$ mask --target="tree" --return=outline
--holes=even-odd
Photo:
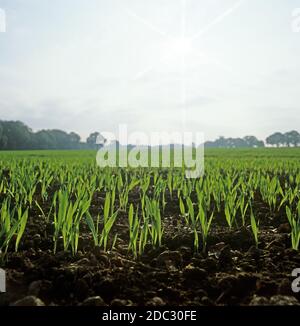
[[[224,148],[227,147],[228,144],[226,138],[224,136],[220,136],[219,139],[218,139],[215,141],[216,147]]]
[[[42,130],[35,133],[35,141],[34,148],[37,149],[54,149],[56,148],[56,144],[55,139],[51,136],[51,132],[50,132],[46,130]]]
[[[81,137],[77,134],[75,132],[71,132],[69,135],[69,137],[70,145],[73,150],[73,148],[75,149],[79,147],[80,143],[80,141]]]
[[[295,147],[297,147],[300,143],[300,135],[297,131],[293,130],[293,131],[288,132],[284,134],[285,142],[286,143],[289,148],[291,144]]]
[[[87,139],[87,141],[86,141],[89,147],[90,148],[95,149],[99,146],[96,145],[100,145],[103,146],[106,141],[106,139],[98,132],[93,132],[95,133],[91,133]]]
[[[4,147],[3,149],[9,149],[14,150],[21,149],[25,149],[29,148],[32,144],[32,134],[33,136],[32,130],[23,123],[19,121],[2,121],[1,126],[2,124],[2,133],[1,142]]]
[[[87,144],[94,145],[96,144],[97,138],[100,134],[99,132],[93,132],[95,133],[91,133],[87,139]]]
[[[263,141],[259,141],[255,136],[246,136],[245,135],[244,140],[247,146],[245,147],[252,147],[250,148],[260,147],[264,147],[264,143]]]
[[[4,130],[3,123],[4,122],[0,121],[0,149],[5,149],[7,146],[7,142],[8,140]]]
[[[285,144],[285,137],[282,133],[278,132],[277,132],[267,137],[266,142],[268,145],[272,145],[272,146],[276,145],[278,147]]]
[[[234,138],[234,143],[236,148],[248,147],[248,146],[244,139],[240,138],[236,138],[235,140]]]

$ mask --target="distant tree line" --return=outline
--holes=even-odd
[[[18,121],[0,121],[0,150],[49,149],[97,149],[99,146],[98,141],[103,142],[104,140],[100,133],[96,132],[91,133],[85,142],[82,142],[80,136],[74,132],[68,133],[64,131],[56,129],[48,130],[43,130],[35,132],[22,122]],[[218,148],[254,148],[265,147],[265,143],[270,146],[283,147],[296,147],[300,146],[300,134],[296,131],[292,131],[284,133],[277,132],[267,137],[266,141],[259,140],[254,136],[247,136],[243,138],[230,138],[220,137],[214,141],[208,141],[205,143],[205,147]]]
[[[81,142],[80,136],[74,132],[68,133],[64,131],[55,129],[51,130],[43,130],[35,132],[23,123],[19,121],[0,121],[0,150],[14,150],[37,149],[43,150],[44,149],[92,149],[96,148],[96,143],[99,133],[95,132],[88,137],[86,142]]]
[[[265,145],[263,141],[259,140],[254,136],[247,136],[243,138],[226,138],[222,136],[215,141],[208,141],[205,143],[205,147],[224,148],[249,148],[264,147]]]
[[[265,144],[272,146],[281,147],[292,147],[290,146],[296,147],[300,146],[300,133],[294,130],[284,133],[277,132],[273,134],[266,138],[266,141],[259,140],[254,136],[247,136],[243,138],[226,138],[221,136],[217,140],[213,141],[209,141],[205,143],[205,147],[218,148],[254,148],[265,147]]]

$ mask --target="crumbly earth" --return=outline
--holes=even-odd
[[[7,274],[7,292],[0,295],[0,305],[97,305],[123,306],[148,305],[160,306],[165,305],[270,305],[300,304],[300,294],[293,293],[291,286],[293,279],[291,273],[296,268],[300,268],[300,253],[290,249],[290,230],[285,217],[279,213],[273,214],[262,205],[259,211],[260,225],[259,248],[255,248],[251,229],[242,227],[235,227],[231,230],[225,225],[223,216],[216,216],[208,241],[208,252],[204,254],[193,250],[193,233],[185,225],[181,218],[173,212],[178,212],[178,207],[171,200],[165,209],[163,245],[159,248],[147,247],[143,256],[135,260],[128,250],[128,224],[126,214],[120,216],[112,234],[118,232],[118,238],[114,250],[107,252],[94,247],[91,235],[86,226],[82,225],[78,254],[74,256],[68,252],[63,252],[61,246],[54,256],[52,239],[53,225],[45,221],[35,209],[31,210],[29,222],[18,253],[10,251],[2,265]]]

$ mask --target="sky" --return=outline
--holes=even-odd
[[[220,136],[237,137],[253,134],[262,139],[275,131],[299,130],[300,120],[300,34],[292,26],[300,26],[300,13],[296,17],[292,14],[300,5],[300,0],[131,0],[0,0],[0,6],[6,17],[6,33],[0,33],[0,120],[21,120],[35,130],[56,128],[79,133],[83,139],[93,131],[103,131],[117,132],[119,124],[127,124],[129,131],[158,132],[190,131],[194,133],[203,132],[206,140]]]

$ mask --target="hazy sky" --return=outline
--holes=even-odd
[[[26,0],[0,0],[0,7],[6,11],[7,33],[0,33],[0,119],[22,120],[35,130],[46,128],[58,128],[78,132],[83,138],[91,131],[115,131],[119,123],[127,123],[132,130],[153,131],[163,131],[182,130],[185,116],[187,130],[204,132],[206,140],[220,136],[243,136],[247,134],[254,134],[262,138],[274,131],[300,130],[300,34],[292,31],[293,10],[300,7],[300,0],[246,0],[239,3],[234,0]]]

